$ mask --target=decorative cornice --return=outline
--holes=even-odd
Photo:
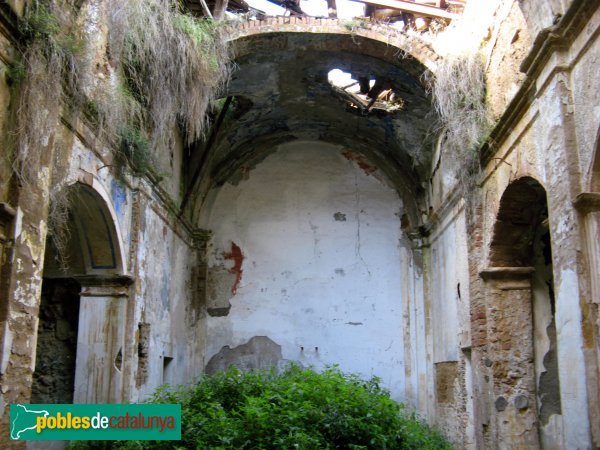
[[[580,212],[584,214],[587,214],[591,212],[596,212],[600,211],[600,193],[596,192],[586,192],[578,195],[573,202],[574,207]]]
[[[581,0],[572,2],[568,10],[558,23],[552,27],[542,30],[536,38],[530,51],[521,64],[520,70],[527,75],[521,87],[505,109],[503,114],[480,149],[480,160],[483,167],[489,161],[504,138],[509,135],[523,115],[532,103],[536,95],[536,78],[542,70],[554,52],[559,49],[568,47],[580,33],[590,17],[600,4],[597,0]]]
[[[572,2],[569,8],[557,24],[541,31],[536,38],[528,55],[523,61],[520,67],[521,71],[529,76],[534,76],[539,73],[548,60],[552,53],[558,49],[569,47],[584,27],[588,20],[593,14],[600,4],[597,0],[580,0]]]
[[[196,247],[201,247],[207,243],[211,239],[212,235],[212,231],[198,228],[196,228],[190,232],[193,241]]]
[[[6,223],[10,221],[15,217],[16,213],[15,209],[8,204],[9,203],[0,202],[0,222],[2,222]]]
[[[129,287],[134,281],[133,277],[125,275],[116,274],[112,275],[86,275],[72,277],[81,284],[82,288],[80,294],[83,297],[129,297]]]
[[[529,279],[535,270],[533,267],[488,267],[480,272],[481,277],[485,280],[520,280]]]

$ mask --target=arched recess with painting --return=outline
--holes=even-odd
[[[551,236],[549,230],[546,191],[538,181],[529,177],[523,177],[511,183],[503,193],[493,231],[488,268],[482,272],[486,287],[489,352],[495,357],[492,366],[494,422],[491,427],[492,439],[500,445],[518,444],[528,448],[560,448],[562,444],[562,417],[558,366]]]
[[[39,319],[35,369],[32,387],[31,403],[101,403],[122,401],[124,341],[128,286],[131,281],[125,274],[122,246],[115,215],[107,195],[96,180],[89,183],[79,182],[64,188],[52,201],[49,218],[56,223],[47,238]]]

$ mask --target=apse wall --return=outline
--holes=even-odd
[[[385,183],[377,170],[359,155],[341,147],[317,142],[295,142],[280,146],[254,168],[242,170],[244,175],[236,184],[228,183],[212,191],[200,225],[213,233],[208,250],[207,291],[207,372],[222,369],[233,363],[243,367],[266,367],[289,359],[319,369],[330,364],[339,364],[342,370],[360,373],[365,376],[378,375],[396,397],[402,397],[404,386],[402,302],[402,260],[407,254],[402,248],[400,219],[403,207],[397,192]]]

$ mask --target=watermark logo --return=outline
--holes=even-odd
[[[181,405],[174,404],[13,404],[10,407],[10,437],[14,440],[181,440]]]

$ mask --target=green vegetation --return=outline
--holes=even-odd
[[[485,102],[485,76],[483,62],[479,54],[467,54],[455,56],[448,56],[440,61],[434,78],[428,80],[430,84],[435,108],[440,118],[440,133],[442,140],[443,151],[449,155],[449,161],[454,162],[456,171],[461,174],[461,180],[465,193],[469,190],[479,169],[479,155],[478,151],[490,130],[491,124],[487,106]]]
[[[121,77],[134,98],[144,107],[141,119],[143,127],[148,130],[150,146],[153,151],[173,141],[176,123],[181,124],[187,144],[201,138],[206,127],[206,112],[212,100],[229,77],[230,69],[230,56],[222,31],[221,23],[213,20],[195,18],[181,13],[178,2],[161,0],[113,0],[111,4],[108,20],[110,58],[120,70]],[[108,96],[109,105],[105,108],[105,121],[113,130],[118,128],[111,124],[122,122],[118,115],[111,110],[112,99]]]
[[[21,35],[18,59],[9,66],[5,74],[8,82],[15,88],[12,108],[14,117],[11,135],[15,137],[13,167],[20,180],[26,182],[35,180],[49,139],[54,135],[66,106],[71,115],[86,114],[97,128],[98,135],[116,151],[122,151],[123,128],[137,128],[147,136],[149,154],[155,154],[173,142],[178,125],[188,144],[201,138],[206,127],[207,111],[212,100],[230,76],[230,54],[222,34],[220,22],[192,17],[183,13],[178,0],[114,0],[107,3],[106,17],[108,49],[98,49],[95,41],[98,30],[89,10],[93,5],[82,9],[78,0],[41,0],[30,3],[19,26]]]
[[[137,176],[152,172],[154,182],[159,182],[153,165],[157,154],[172,144],[180,130],[188,144],[201,138],[207,124],[207,111],[213,99],[230,75],[230,56],[219,22],[195,18],[185,15],[178,0],[113,0],[105,3],[106,9],[76,0],[38,0],[29,2],[19,26],[20,37],[17,58],[6,68],[5,77],[11,88],[11,117],[9,131],[13,171],[20,183],[31,184],[39,181],[38,175],[42,167],[53,166],[50,199],[49,233],[60,251],[68,234],[68,196],[64,194],[68,169],[61,161],[69,161],[60,153],[69,150],[61,147],[59,131],[61,117],[86,117],[100,139],[98,145],[112,147],[117,162],[128,164]],[[101,22],[106,23],[108,46],[100,49],[98,37],[105,31],[97,26]],[[50,160],[48,146],[55,146],[55,161]]]
[[[8,65],[5,71],[5,78],[8,85],[13,89],[20,85],[25,79],[27,75],[26,68],[22,61],[15,61],[8,64]]]
[[[126,157],[130,164],[134,172],[143,173],[147,172],[152,166],[152,159],[147,138],[144,134],[142,130],[131,127],[126,127],[121,132],[121,154]]]
[[[351,32],[355,32],[360,29],[367,29],[368,27],[368,22],[365,20],[357,19],[353,19],[351,20],[347,20],[343,22],[344,27],[349,31]]]
[[[81,87],[81,68],[83,64],[85,41],[84,37],[72,19],[73,7],[60,1],[60,5],[53,2],[31,2],[24,18],[20,25],[21,36],[20,53],[15,61],[10,65],[6,75],[13,92],[12,104],[13,128],[9,134],[15,141],[11,143],[14,150],[13,168],[21,182],[31,182],[36,179],[37,173],[47,151],[45,149],[58,124],[63,102],[67,92],[73,98],[77,97]]]
[[[343,449],[451,449],[449,443],[401,405],[390,399],[388,393],[379,386],[379,380],[374,378],[367,382],[354,375],[344,374],[334,367],[319,373],[292,365],[282,373],[259,371],[244,373],[234,368],[222,373],[204,377],[193,387],[176,389],[165,387],[157,392],[151,403],[182,403],[182,440],[178,442],[158,441],[143,441],[111,443],[112,448],[127,449]],[[75,443],[73,449],[100,448],[93,443]]]

